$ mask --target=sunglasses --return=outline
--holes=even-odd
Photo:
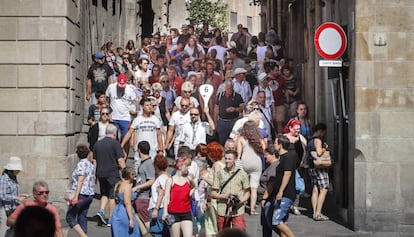
[[[184,91],[184,93],[192,93],[192,91]]]
[[[46,191],[37,191],[36,194],[39,195],[48,194],[51,192],[48,190]]]
[[[109,113],[101,113],[101,115],[109,115]]]
[[[190,105],[185,105],[181,104],[181,107],[188,107]]]
[[[168,79],[167,81],[160,81],[163,83],[169,83]]]
[[[198,116],[200,114],[196,113],[190,113],[191,116]]]

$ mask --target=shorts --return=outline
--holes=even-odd
[[[272,225],[287,224],[288,220],[290,207],[292,206],[293,202],[294,201],[290,199],[285,197],[282,197],[281,201],[275,200],[275,207],[273,212],[272,221]]]
[[[99,177],[98,180],[99,180],[100,190],[102,196],[106,196],[110,199],[114,199],[114,188],[117,183],[121,180],[119,177]]]
[[[230,223],[232,223],[232,228],[237,228],[243,231],[246,231],[247,228],[246,227],[245,215],[243,213],[242,215],[230,217],[218,216],[217,218],[217,222],[218,230],[219,232],[226,228],[230,227]]]
[[[279,105],[281,106],[276,106],[275,109],[274,114],[275,112],[275,118],[277,122],[284,122],[285,120],[286,113],[286,109],[285,105]]]
[[[183,221],[191,221],[191,222],[193,221],[193,217],[191,211],[190,212],[182,213],[168,213],[172,215],[173,215],[175,219],[175,223]]]
[[[136,212],[139,216],[144,222],[149,222],[150,219],[149,206],[150,199],[136,199],[135,202],[135,206]]]
[[[326,169],[309,169],[309,175],[311,179],[312,187],[316,186],[319,189],[328,189],[329,187],[329,177],[328,170]]]
[[[261,174],[261,171],[253,171],[255,172],[251,172],[249,176],[250,176],[249,178],[250,188],[258,188],[259,186]]]

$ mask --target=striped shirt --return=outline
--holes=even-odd
[[[244,170],[240,170],[224,188],[221,193],[224,194],[230,194],[238,195],[239,199],[243,198],[245,190],[249,189],[249,179],[247,174]],[[226,182],[237,169],[229,171],[226,167],[218,172],[214,177],[214,180],[212,188],[219,192],[224,183]],[[216,201],[218,202],[218,207],[217,212],[219,216],[227,216],[227,200],[220,199]],[[245,213],[245,205],[243,205],[238,209],[233,211],[232,216],[237,216],[241,215]]]

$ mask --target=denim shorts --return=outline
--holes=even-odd
[[[293,203],[293,200],[290,199],[285,197],[282,197],[282,199],[278,201],[279,200],[275,200],[275,208],[273,212],[272,221],[272,225],[287,224],[288,219],[289,215],[289,210]]]

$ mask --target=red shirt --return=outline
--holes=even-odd
[[[275,79],[275,78],[268,77],[269,82],[269,86],[272,90],[274,99],[274,103],[276,107],[277,106],[283,105],[284,101],[284,95],[285,97],[284,91],[286,90],[286,86],[285,79],[282,77],[280,76]]]
[[[189,182],[185,182],[185,184],[181,185],[181,186],[175,183],[172,184],[170,195],[170,202],[168,208],[168,212],[175,213],[186,213],[191,211],[190,191],[191,191],[190,185]]]

